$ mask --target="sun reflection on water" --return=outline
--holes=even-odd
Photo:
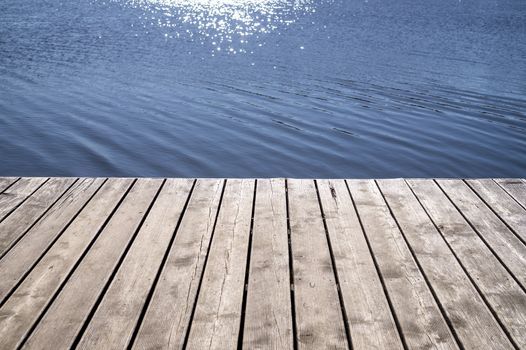
[[[141,18],[144,27],[155,26],[166,29],[164,35],[167,39],[174,38],[182,38],[210,46],[212,55],[225,52],[229,54],[246,53],[253,53],[254,47],[260,47],[265,45],[264,35],[274,32],[280,35],[280,30],[290,25],[306,14],[316,12],[314,0],[168,0],[126,0],[127,5],[144,10]]]

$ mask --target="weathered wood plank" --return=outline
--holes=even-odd
[[[408,180],[408,182],[423,206],[450,246],[501,321],[518,345],[526,348],[526,333],[524,329],[526,322],[526,295],[517,283],[465,220],[435,183],[428,180]]]
[[[20,178],[14,177],[0,177],[0,193],[1,193],[14,183],[14,182],[18,180]]]
[[[96,196],[80,214],[31,272],[0,309],[0,348],[15,348],[23,339],[52,297],[58,290],[77,261],[104,224],[107,219],[133,181],[129,179],[112,179],[107,181]]]
[[[419,349],[428,348],[453,349],[457,348],[456,342],[441,312],[402,235],[390,213],[376,184],[371,180],[347,180],[348,185],[370,244],[402,331],[403,336],[409,348]]]
[[[523,207],[526,208],[526,184],[525,180],[517,179],[495,179],[495,181]]]
[[[232,349],[237,347],[239,334],[244,290],[244,285],[254,192],[255,180],[232,179],[227,182],[205,270],[188,339],[187,349]]]
[[[335,263],[339,278],[341,290],[345,304],[349,324],[353,349],[401,349],[403,346],[384,291],[376,269],[347,188],[344,180],[318,180],[319,193],[333,249]]]
[[[2,257],[12,246],[48,209],[77,179],[72,178],[52,178],[39,188],[24,202],[3,221],[0,224],[0,257]]]
[[[490,179],[481,179],[479,180],[467,180],[468,183],[473,190],[486,202],[489,207],[494,210],[501,219],[508,224],[511,229],[516,233],[523,242],[526,242],[526,210],[520,205],[494,181]]]
[[[526,286],[526,247],[466,184],[460,180],[438,180],[438,183],[452,201],[454,203],[483,239],[492,249],[495,253],[514,275],[524,289]]]
[[[53,241],[75,217],[79,211],[100,187],[104,181],[103,179],[82,179],[73,185],[66,193],[28,232],[0,261],[0,297],[0,301],[13,289],[41,256]]]
[[[159,282],[154,291],[152,299],[139,330],[134,347],[139,349],[182,348],[197,294],[197,290],[203,270],[211,238],[223,188],[224,180],[198,180],[196,187],[177,233],[166,263],[161,273]]]
[[[40,178],[0,178],[0,207],[0,348],[133,348],[270,348],[289,349],[298,348],[408,349],[415,348],[526,348],[526,247],[524,240],[526,221],[526,183],[519,179],[471,180],[378,180],[313,180],[289,180],[289,194],[283,179],[258,180],[254,195],[255,180],[196,180],[152,180]]]
[[[135,184],[87,254],[44,316],[23,348],[32,349],[69,349],[73,343],[102,290],[110,278],[119,260],[139,226],[149,206],[162,183],[162,180],[146,179],[139,179]],[[54,336],[60,333],[60,337]]]
[[[478,348],[489,347],[493,349],[510,349],[512,345],[473,285],[422,207],[405,182],[405,180],[385,180],[379,181],[379,186],[391,210],[413,251],[415,256],[433,289],[453,327],[460,341],[465,348]]]
[[[348,348],[344,323],[329,249],[315,187],[313,180],[290,180],[288,184],[290,225],[291,225],[291,242],[293,262],[296,315],[298,344],[300,348],[313,349],[325,348],[342,349]]]
[[[145,301],[162,262],[163,256],[168,248],[190,192],[193,180],[176,180],[168,179],[164,185],[125,258],[86,329],[77,347],[79,349],[124,349],[130,340]]]
[[[46,178],[22,178],[6,190],[0,194],[0,221],[4,220],[6,216],[25,200],[37,189],[45,182],[49,179]]]
[[[258,179],[255,203],[251,254],[243,339],[243,347],[247,349],[274,349],[293,350],[293,339],[289,264],[285,183],[284,179]]]

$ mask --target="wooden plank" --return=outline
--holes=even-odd
[[[67,277],[69,273],[90,243],[95,237],[121,198],[132,183],[132,179],[112,179],[105,183],[103,187],[86,207],[31,272],[0,309],[0,348],[13,348],[19,345],[41,313]]]
[[[379,180],[379,186],[392,212],[412,249],[414,254],[440,302],[460,341],[465,348],[480,348],[489,347],[493,349],[510,349],[512,345],[475,288],[465,273],[453,254],[404,180]]]
[[[296,315],[298,344],[300,348],[313,349],[325,348],[342,349],[348,348],[346,333],[329,249],[315,187],[313,180],[290,180],[288,183],[290,226],[291,224],[291,242],[293,262]]]
[[[250,349],[259,349],[263,348],[293,350],[293,339],[289,264],[285,183],[284,179],[258,179],[255,203],[253,231],[246,307],[243,340],[243,348]]]
[[[125,348],[129,342],[146,299],[167,250],[183,211],[192,187],[193,180],[187,179],[174,180],[169,178],[165,183],[124,260],[83,335],[77,348],[82,349],[94,349]]]
[[[526,295],[518,284],[468,224],[440,189],[433,181],[425,180],[409,180],[408,182],[423,206],[450,246],[501,321],[518,345],[526,348],[526,333],[524,329],[526,322]]]
[[[335,263],[339,278],[341,291],[345,305],[349,305],[346,309],[349,324],[353,349],[401,349],[403,346],[381,282],[376,269],[347,188],[344,180],[318,180],[319,193],[333,250]]]
[[[3,184],[13,184],[0,198],[0,211],[5,210],[0,225],[0,349],[23,348],[226,348],[240,347],[251,348],[399,348],[526,348],[526,245],[519,237],[524,233],[526,182],[512,179],[480,180],[384,180],[377,182],[364,180],[348,181],[352,197],[344,180],[290,180],[288,205],[284,179],[258,180],[254,199],[254,180],[219,180],[198,180],[192,193],[193,180],[138,180],[130,190],[133,180],[0,178],[0,194]],[[129,180],[128,185],[115,183]]]
[[[103,179],[81,179],[72,186],[66,193],[28,232],[0,261],[0,293],[0,302],[13,289],[41,256],[54,240],[67,226],[75,217],[79,211],[100,187],[104,181]]]
[[[438,183],[448,196],[483,239],[494,252],[515,276],[524,289],[526,286],[526,247],[484,203],[462,180],[438,180]]]
[[[239,333],[243,299],[248,248],[255,180],[232,179],[227,181],[206,267],[192,322],[188,340],[187,349],[232,349],[237,347]]]
[[[484,201],[519,237],[524,242],[526,242],[526,210],[520,205],[500,187],[497,183],[490,179],[482,179],[478,180],[466,180],[469,185]]]
[[[0,221],[4,220],[6,216],[25,200],[37,189],[45,182],[47,181],[47,178],[22,178],[6,190],[0,194]]]
[[[20,178],[14,177],[0,177],[0,193],[2,193],[4,191],[16,181]]]
[[[3,221],[0,224],[0,257],[2,257],[13,245],[49,208],[76,180],[75,178],[52,178],[43,185],[36,191],[23,203]]]
[[[139,179],[135,184],[87,254],[42,319],[24,347],[28,349],[69,349],[73,343],[102,290],[110,278],[119,260],[139,226],[149,206],[162,183],[162,180],[146,179]],[[60,337],[54,336],[60,333]]]
[[[388,209],[376,184],[371,180],[348,180],[348,185],[355,202],[365,232],[376,260],[404,338],[409,348],[431,348],[452,349],[457,348],[456,342],[441,312],[402,235]]]
[[[134,348],[144,349],[149,348],[182,348],[196,297],[199,284],[214,227],[224,182],[220,180],[199,180],[193,194],[177,233],[166,263],[161,273],[159,282],[154,291],[151,301],[139,330],[135,343]]]
[[[524,208],[526,208],[526,184],[525,180],[515,179],[495,179],[496,182],[511,196]]]

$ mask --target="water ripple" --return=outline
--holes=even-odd
[[[519,0],[438,1],[328,0],[150,0],[30,1],[2,0],[0,10],[0,175],[267,177],[282,176],[305,177],[491,177],[525,177],[526,162],[526,2]]]
[[[265,45],[264,35],[279,30],[295,22],[299,17],[309,13],[315,13],[317,3],[313,0],[296,0],[292,1],[284,0],[127,0],[126,6],[142,9],[143,13],[140,17],[144,29],[150,26],[163,28],[165,38],[184,38],[204,44],[212,45],[212,54],[222,51],[231,54],[251,52],[248,44],[255,43],[259,46]],[[120,0],[114,0],[120,4]]]

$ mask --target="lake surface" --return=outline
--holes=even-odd
[[[0,175],[55,176],[298,177],[526,177],[526,0],[302,0],[77,0],[1,0],[0,5]]]

